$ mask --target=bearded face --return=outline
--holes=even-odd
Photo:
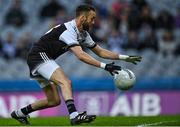
[[[86,31],[89,31],[92,27],[95,21],[96,16],[96,12],[92,11],[90,11],[87,15],[83,15],[85,16],[83,17],[81,23],[82,21],[82,29]]]

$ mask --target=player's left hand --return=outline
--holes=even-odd
[[[109,72],[113,77],[114,74],[118,74],[118,72],[116,71],[121,70],[121,66],[115,65],[114,64],[116,63],[112,62],[112,63],[106,64],[105,68],[104,69]]]
[[[141,56],[130,56],[125,59],[124,60],[124,61],[129,62],[130,62],[136,65],[138,61],[139,62],[140,62],[142,58]]]

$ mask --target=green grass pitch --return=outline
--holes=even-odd
[[[134,126],[138,127],[151,126],[180,126],[180,115],[175,115],[177,116],[164,116],[146,117],[126,117],[122,116],[114,117],[106,117],[98,116],[96,120],[89,124],[81,124],[81,126]],[[51,117],[47,118],[32,118],[30,119],[31,125],[29,126],[70,126],[70,125],[68,117]],[[0,118],[0,126],[23,126],[16,121],[16,120],[8,118]]]

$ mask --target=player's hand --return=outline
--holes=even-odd
[[[129,62],[130,62],[136,65],[138,61],[139,62],[140,62],[142,58],[141,56],[130,56],[125,59],[124,60],[124,61]]]
[[[121,70],[121,67],[116,65],[115,66],[113,61],[112,63],[106,64],[105,69],[107,71],[113,76],[114,74],[118,74],[117,70]]]

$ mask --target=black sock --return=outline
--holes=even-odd
[[[72,99],[67,100],[65,101],[67,108],[69,112],[69,114],[70,114],[77,111],[74,104],[74,100]]]
[[[28,115],[30,113],[34,111],[31,106],[32,105],[29,105],[25,107],[21,109],[21,110],[24,115]]]

